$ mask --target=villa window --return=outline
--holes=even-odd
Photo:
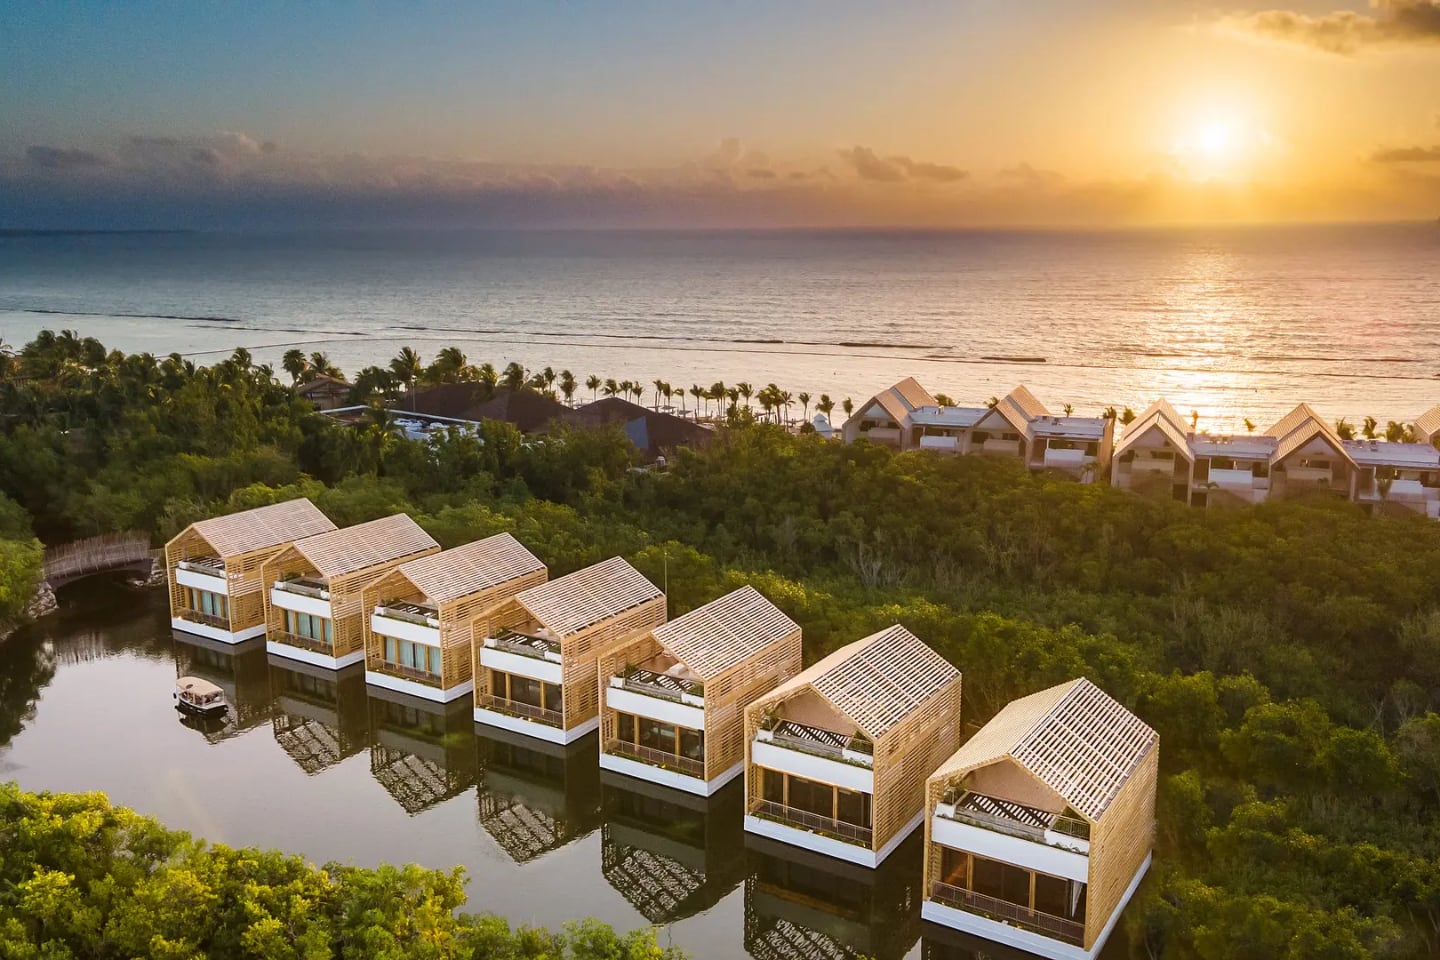
[[[329,618],[287,610],[285,610],[285,630],[290,634],[333,646],[333,621]]]
[[[1085,454],[1088,456],[1094,456],[1098,455],[1098,442],[1088,442],[1085,446]]]
[[[491,692],[494,696],[539,708],[558,712],[562,711],[562,686],[518,675],[491,670]]]
[[[648,718],[617,712],[617,738],[624,742],[646,747],[661,752],[703,761],[704,738],[702,731],[671,724],[667,724]]]
[[[442,653],[440,649],[385,635],[383,658],[387,663],[425,672],[438,678],[442,671]]]
[[[861,827],[870,828],[872,824],[872,797],[868,794],[780,772],[761,768],[763,798],[798,810]]]
[[[192,588],[188,588],[188,594],[189,608],[198,613],[217,618],[228,620],[228,597],[214,592]]]

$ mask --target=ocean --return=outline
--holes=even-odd
[[[1237,429],[1246,417],[1264,427],[1302,400],[1331,418],[1409,420],[1440,401],[1440,227],[1431,224],[1081,232],[764,231],[760,232],[464,232],[367,231],[271,234],[222,233],[0,235],[0,337],[17,346],[44,328],[75,330],[127,351],[178,352],[207,363],[245,345],[259,361],[275,363],[292,346],[324,351],[347,372],[387,360],[408,343],[428,358],[445,345],[460,345],[472,362],[545,368],[679,386],[742,381],[857,402],[907,374],[962,403],[979,404],[1024,382],[1051,409],[1092,415],[1111,405],[1139,410],[1162,394],[1184,414],[1198,412],[1200,429]]]

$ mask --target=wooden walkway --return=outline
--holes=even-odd
[[[129,571],[148,577],[152,562],[148,536],[138,530],[94,537],[46,549],[43,568],[45,581],[54,589],[79,579],[99,573]]]

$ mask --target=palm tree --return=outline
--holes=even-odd
[[[427,377],[435,383],[451,383],[459,381],[467,365],[467,359],[465,355],[458,347],[452,346],[441,349],[427,372]]]
[[[1198,423],[1199,415],[1198,410],[1192,410],[1191,421],[1192,431],[1198,429]]]
[[[614,378],[607,378],[601,391],[608,397],[612,397],[620,392],[620,386]]]
[[[501,379],[504,386],[511,391],[519,391],[525,386],[527,378],[524,367],[517,362],[511,362],[505,369]]]
[[[1068,403],[1063,405],[1063,412],[1066,417],[1070,417],[1073,412],[1073,405]]]
[[[291,348],[285,352],[282,358],[282,367],[292,378],[292,385],[298,384],[309,364],[303,351],[297,348]]]
[[[842,403],[842,409],[848,419],[852,415],[854,406],[853,401],[850,397],[846,397]]]
[[[825,416],[828,423],[835,404],[828,394],[822,392],[816,404],[818,412]]]
[[[1353,440],[1355,436],[1355,431],[1353,425],[1348,422],[1345,418],[1341,418],[1335,422],[1334,426],[1336,434],[1343,440]]]
[[[1126,405],[1121,414],[1119,420],[1122,425],[1127,425],[1133,422],[1136,418],[1135,412]]]
[[[329,360],[328,356],[325,352],[315,351],[310,356],[309,367],[302,379],[312,379],[317,376],[325,376],[343,379],[343,375],[339,368]]]
[[[812,396],[807,392],[802,392],[797,394],[796,398],[802,405],[802,421],[808,421],[808,407]]]
[[[586,379],[585,383],[586,387],[592,390],[592,402],[596,397],[597,393],[602,383],[601,378],[594,374],[590,374]]]
[[[390,362],[389,367],[398,382],[406,387],[409,394],[412,411],[414,408],[414,386],[424,372],[424,366],[418,353],[411,347],[405,345]]]
[[[1362,432],[1363,436],[1367,439],[1375,439],[1378,422],[1373,416],[1366,416],[1363,423]]]
[[[700,400],[705,394],[704,390],[697,384],[693,384],[689,389],[689,393],[696,401],[696,418],[699,419],[700,415]]]
[[[794,399],[790,391],[780,391],[778,394],[779,405],[783,418],[783,422],[790,423],[789,411]]]
[[[1247,433],[1253,433],[1256,428],[1254,421],[1246,417],[1243,421]]]
[[[1000,401],[998,397],[992,395],[986,402],[987,409],[993,409],[997,407]]]
[[[498,382],[499,376],[493,364],[488,361],[480,365],[476,372],[476,379],[482,386],[487,396],[493,395]]]
[[[551,366],[546,366],[541,373],[541,377],[544,383],[546,391],[553,397],[554,395],[554,384],[558,376]]]
[[[1385,438],[1387,442],[1398,443],[1406,440],[1408,431],[1406,425],[1393,420],[1387,422],[1385,433]]]
[[[655,390],[655,409],[658,411],[660,407],[660,402],[665,390],[665,384],[663,379],[656,378],[652,383]]]
[[[752,385],[747,382],[741,382],[736,385],[737,391],[744,400],[747,408],[749,407],[751,399],[754,393]]]
[[[573,397],[578,385],[575,376],[568,368],[561,372],[559,377],[560,391],[567,406],[573,406]]]

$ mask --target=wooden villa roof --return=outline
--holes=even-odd
[[[433,602],[443,602],[457,599],[486,590],[520,577],[546,569],[544,565],[509,533],[503,533],[403,563],[397,569]]]
[[[1419,416],[1414,423],[1415,431],[1424,438],[1434,439],[1440,436],[1440,405],[1437,405]]]
[[[766,700],[781,698],[808,686],[875,741],[961,675],[958,670],[907,629],[897,624],[836,650],[776,689]]]
[[[933,778],[955,778],[1007,757],[1058,794],[1071,807],[1093,823],[1099,821],[1137,766],[1158,741],[1157,733],[1086,678],[1078,678],[1009,703],[934,773]]]
[[[1277,440],[1277,447],[1271,458],[1271,463],[1278,463],[1313,439],[1323,439],[1341,457],[1353,464],[1338,435],[1318,413],[1306,403],[1302,403],[1265,432]]]
[[[753,587],[745,586],[721,597],[655,629],[651,634],[665,649],[688,667],[703,680],[714,678],[799,629],[798,625]]]
[[[560,638],[568,637],[664,594],[622,558],[616,557],[520,592],[515,598],[537,620]]]
[[[998,401],[994,409],[1003,418],[1021,435],[1028,438],[1031,433],[1031,422],[1041,417],[1049,415],[1047,410],[1025,386],[1020,385]]]
[[[337,530],[336,526],[307,499],[301,498],[199,521],[190,527],[222,558],[238,556],[258,550],[284,545],[293,541]]]
[[[907,377],[874,396],[871,400],[857,408],[862,414],[878,403],[898,423],[904,423],[910,412],[918,408],[937,405],[935,398],[912,377]]]
[[[336,577],[437,548],[438,544],[406,514],[395,514],[390,516],[296,541],[292,546],[324,577]]]
[[[1144,410],[1136,420],[1126,427],[1123,437],[1113,450],[1116,457],[1124,453],[1152,428],[1159,429],[1174,448],[1184,454],[1190,461],[1194,459],[1183,419],[1169,402],[1161,397]]]

